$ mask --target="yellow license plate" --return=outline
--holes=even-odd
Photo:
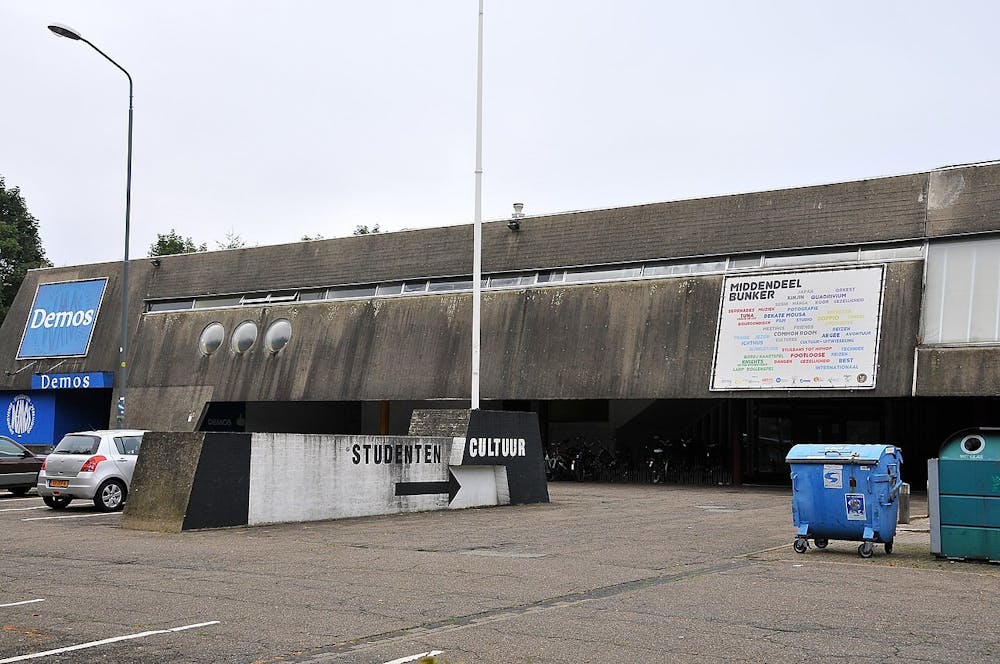
[[[57,488],[68,488],[69,484],[68,480],[50,480],[50,487]]]

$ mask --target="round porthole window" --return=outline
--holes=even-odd
[[[214,322],[206,326],[202,333],[199,340],[199,349],[203,355],[210,356],[220,348],[224,340],[225,334],[225,330],[222,324],[218,322]]]
[[[289,343],[291,336],[291,323],[286,319],[278,319],[270,324],[265,334],[265,346],[269,352],[276,353],[283,349]]]
[[[257,325],[252,321],[244,321],[237,326],[232,334],[231,343],[231,348],[234,353],[241,354],[249,350],[253,345],[257,339],[258,331]]]
[[[967,454],[978,454],[982,453],[985,447],[985,441],[980,435],[970,435],[963,438],[960,445],[963,452]]]

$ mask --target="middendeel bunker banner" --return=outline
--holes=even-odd
[[[885,266],[873,266],[778,272],[724,278],[710,390],[870,389],[875,388]]]

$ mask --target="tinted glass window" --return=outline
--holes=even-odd
[[[257,325],[251,321],[244,321],[237,326],[233,333],[231,340],[231,347],[234,352],[238,354],[244,353],[252,347],[256,340],[258,332]]]
[[[290,340],[291,334],[291,323],[286,319],[278,319],[269,326],[265,334],[265,346],[271,353],[276,353],[286,346]]]
[[[641,268],[637,266],[635,267],[609,268],[580,268],[566,271],[565,278],[566,282],[607,280],[617,280],[633,278],[639,276]]]
[[[390,295],[399,294],[402,289],[402,283],[388,283],[384,284],[378,284],[376,292],[377,295]]]
[[[735,269],[756,268],[760,266],[762,257],[759,255],[756,256],[746,257],[736,257],[730,258],[729,265],[729,269]]]
[[[861,260],[888,260],[911,259],[918,259],[923,257],[923,245],[905,245],[901,246],[885,248],[861,248]]]
[[[529,274],[500,274],[491,276],[489,280],[489,288],[496,288],[511,287],[525,285],[533,285],[535,281],[535,273]]]
[[[560,270],[555,271],[539,272],[537,276],[537,283],[546,283],[563,281],[564,277],[564,271]]]
[[[455,279],[442,279],[429,282],[428,290],[431,292],[445,292],[463,290],[472,290],[472,283],[471,279],[465,278],[457,278]]]
[[[24,453],[23,449],[13,442],[6,439],[0,438],[0,456],[7,457],[22,457]]]
[[[222,345],[225,334],[225,330],[222,324],[218,322],[213,322],[204,329],[199,340],[199,348],[204,355],[210,355],[216,351]]]
[[[726,267],[726,263],[725,258],[717,261],[709,261],[693,263],[688,264],[689,271],[693,274],[711,272],[723,272]]]
[[[100,442],[100,438],[95,436],[67,435],[62,439],[53,452],[53,454],[83,454],[90,455],[96,453]]]
[[[229,297],[211,297],[201,298],[195,301],[194,306],[195,309],[218,307],[223,307],[236,306],[241,305],[242,297],[238,296],[233,296]]]
[[[249,305],[269,303],[280,302],[289,302],[297,300],[297,292],[274,292],[263,296],[258,294],[244,296],[241,301],[241,305]]]
[[[329,289],[327,297],[334,299],[362,297],[371,297],[375,295],[376,289],[374,285],[362,285],[360,286],[348,286],[333,288]]]
[[[120,436],[114,438],[115,446],[120,454],[129,455],[137,455],[141,444],[142,438],[141,436]]]
[[[194,301],[190,299],[185,300],[164,302],[153,302],[148,304],[147,311],[150,312],[156,312],[180,310],[187,310],[192,308]]]
[[[646,276],[680,276],[692,273],[690,265],[686,263],[670,262],[665,262],[661,263],[649,264],[644,267],[643,274]]]
[[[787,266],[817,264],[840,262],[848,262],[858,260],[858,250],[823,253],[811,253],[807,252],[765,256],[764,263],[767,266]]]

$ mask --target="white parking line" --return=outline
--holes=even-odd
[[[42,652],[28,654],[0,660],[0,664],[6,664],[84,649],[117,642],[147,637],[152,635],[165,634],[219,624],[220,620],[201,623],[168,629],[148,631],[129,635],[110,638]]]
[[[43,599],[32,599],[34,600],[29,600],[4,604],[0,604],[0,608],[10,607],[29,604],[41,602],[46,601]]]
[[[23,518],[22,521],[34,521],[43,520],[62,519],[83,518],[105,516],[113,516],[118,513],[90,513],[88,514],[69,515],[57,516],[43,517]]]
[[[16,508],[8,508],[0,509],[0,512],[26,511],[31,510],[44,509],[47,507],[43,505],[41,506],[28,507]]]
[[[427,652],[400,658],[383,663],[386,664],[403,664],[421,659],[427,657],[433,657],[442,653],[444,651],[435,650]],[[0,664],[4,664],[1,661]]]

